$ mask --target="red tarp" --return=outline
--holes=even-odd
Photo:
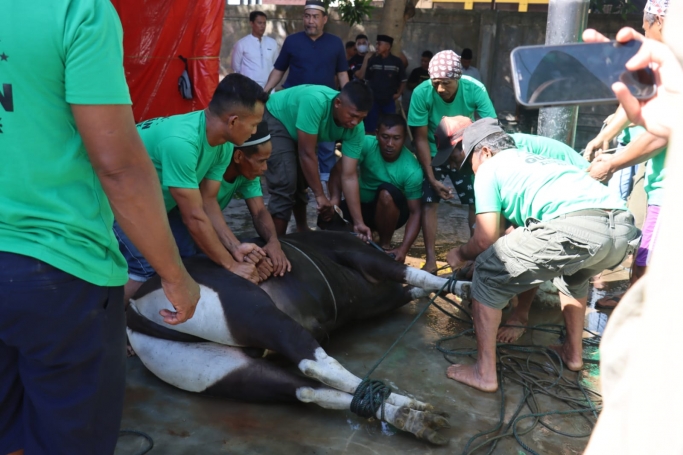
[[[133,110],[136,122],[155,117],[185,113],[206,108],[218,83],[220,61],[219,61],[225,0],[111,0],[122,21],[124,33],[124,66],[133,104]],[[189,73],[193,86],[193,100],[183,99],[177,87],[178,79],[185,68],[184,64],[179,58],[179,54],[188,59]]]

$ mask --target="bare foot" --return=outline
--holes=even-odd
[[[517,340],[526,332],[525,328],[520,326],[526,326],[528,322],[511,318],[504,324],[509,327],[500,327],[498,330],[496,340],[502,343],[511,343]]]
[[[435,274],[437,270],[437,265],[435,261],[433,262],[429,261],[431,262],[424,262],[426,263],[422,266],[421,270],[427,271],[428,273]]]
[[[456,364],[451,366],[447,370],[447,376],[451,379],[465,384],[482,391],[487,392],[495,392],[498,388],[497,377],[495,373],[489,377],[484,377],[480,374],[476,364],[474,365],[468,365]]]
[[[570,349],[564,345],[558,345],[548,346],[549,349],[551,349],[559,354],[565,366],[571,371],[580,371],[583,366],[583,361],[582,356],[580,352],[573,354],[569,353]]]

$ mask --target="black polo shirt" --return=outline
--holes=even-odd
[[[373,93],[375,101],[380,104],[385,104],[392,101],[394,95],[397,93],[401,83],[406,80],[405,68],[400,58],[390,54],[386,58],[376,55],[369,59],[366,71],[365,79],[368,81]]]

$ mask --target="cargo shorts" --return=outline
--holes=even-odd
[[[307,191],[308,185],[300,167],[298,152],[298,143],[292,139],[284,125],[266,109],[264,113],[264,118],[267,122],[272,144],[272,152],[267,164],[267,170],[264,175],[267,183],[270,196],[268,204],[268,211],[273,217],[287,220],[291,218],[292,209],[297,202],[305,205],[308,201]]]
[[[611,269],[621,264],[625,257],[637,249],[641,233],[634,225],[634,219],[630,212],[621,210],[610,211],[598,209],[590,209],[569,213],[544,222],[528,218],[525,227],[519,227],[510,234],[502,237],[476,258],[472,286],[472,295],[475,300],[494,309],[502,309],[512,297],[549,280],[565,295],[578,299],[586,297],[588,293],[589,279],[606,269]]]

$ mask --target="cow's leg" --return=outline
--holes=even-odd
[[[408,284],[425,290],[431,292],[440,290],[447,283],[448,279],[434,275],[428,272],[411,267],[406,267],[403,276],[403,282]],[[458,280],[445,287],[445,291],[456,295],[465,300],[471,300],[471,282]]]
[[[386,402],[384,412],[384,420],[401,430],[409,432],[421,439],[427,440],[432,443],[441,445],[448,443],[449,438],[437,432],[441,429],[450,427],[448,421],[444,416],[426,411],[421,411],[402,406],[395,406]],[[340,391],[324,388],[304,388],[297,389],[297,396],[300,401],[316,404],[328,409],[346,410],[350,408],[353,396]],[[382,411],[380,408],[375,414],[376,419],[382,420]]]

